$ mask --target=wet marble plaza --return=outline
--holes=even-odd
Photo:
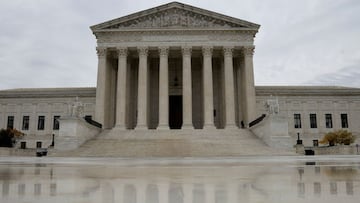
[[[320,156],[308,157],[286,156],[247,156],[238,158],[231,158],[197,159],[193,158],[175,159],[137,159],[83,158],[32,158],[4,157],[0,158],[0,202],[38,202],[101,203],[206,203],[271,202],[277,203],[284,202],[328,202],[359,202],[360,196],[360,160],[358,156]]]

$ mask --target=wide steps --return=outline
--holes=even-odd
[[[213,157],[230,156],[253,155],[280,154],[289,153],[276,150],[269,147],[249,131],[245,129],[221,130],[131,130],[125,130],[114,129],[104,131],[94,139],[90,140],[76,150],[65,152],[55,152],[50,155],[55,156],[69,156],[92,157]]]

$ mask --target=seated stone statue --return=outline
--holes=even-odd
[[[84,107],[81,101],[80,102],[78,97],[76,97],[75,102],[74,102],[70,105],[69,106],[69,115],[72,117],[82,117],[83,115]]]
[[[276,98],[274,98],[271,96],[272,97],[265,102],[265,107],[267,111],[270,115],[273,114],[278,114],[279,112],[279,106],[278,99]]]

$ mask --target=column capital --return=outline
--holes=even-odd
[[[182,48],[181,46],[181,49],[183,56],[191,56],[192,52],[192,47],[187,46],[183,46]]]
[[[127,47],[116,47],[116,50],[119,57],[127,57],[128,53],[128,51]]]
[[[159,55],[165,57],[167,57],[169,53],[169,47],[167,46],[162,46],[158,48],[159,52]]]
[[[139,55],[140,56],[147,56],[148,54],[148,47],[137,47]]]
[[[102,57],[106,57],[107,53],[107,48],[105,47],[96,47],[97,54],[99,58]]]
[[[242,50],[244,54],[244,56],[253,56],[254,52],[255,46],[244,46],[246,47],[242,47]]]
[[[212,56],[213,48],[212,46],[205,46],[201,48],[203,49],[202,50],[203,56]]]
[[[225,57],[232,57],[233,55],[234,47],[230,46],[226,46],[228,47],[223,47],[223,53]]]

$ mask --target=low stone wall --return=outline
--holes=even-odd
[[[25,142],[26,144],[26,148],[35,149],[37,148],[37,142],[41,142],[41,148],[48,148],[51,146],[52,142],[52,134],[47,134],[45,135],[27,135],[25,136],[21,139],[17,140],[17,142],[14,148],[21,148],[21,142]],[[57,135],[54,132],[55,136]]]
[[[314,154],[317,155],[332,155],[330,154],[339,155],[353,155],[360,154],[360,147],[358,148],[357,149],[356,145],[337,145],[339,146],[323,147],[306,147],[305,150],[307,149],[310,150],[314,150]]]
[[[10,148],[6,148],[0,147],[0,156],[36,156],[36,149],[22,149]]]

